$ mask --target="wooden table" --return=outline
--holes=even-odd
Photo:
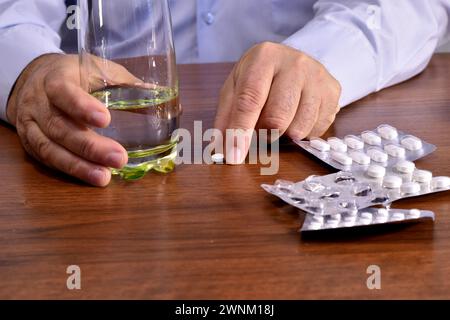
[[[259,165],[237,166],[182,165],[169,175],[151,174],[141,181],[129,183],[116,180],[106,189],[89,187],[41,166],[26,156],[13,129],[5,125],[0,127],[0,183],[0,298],[47,298],[204,299],[241,298],[245,299],[388,298],[450,298],[450,196],[444,193],[398,202],[395,207],[428,209],[436,213],[437,221],[366,232],[352,232],[339,235],[305,238],[298,233],[304,215],[264,192],[259,184],[272,182],[278,178],[301,180],[312,174],[326,174],[332,171],[291,144],[282,145],[280,157],[280,172],[275,176],[260,176]],[[423,74],[408,82],[372,95],[342,111],[328,135],[342,135],[367,129],[387,122],[436,144],[439,150],[416,163],[418,167],[431,170],[440,175],[450,175],[450,55],[437,55]],[[202,120],[205,128],[212,126],[219,88],[232,66],[228,64],[192,65],[180,67],[184,111],[183,126],[191,129],[193,120]],[[82,270],[82,290],[69,291],[66,287],[66,267],[77,264]],[[382,290],[368,290],[366,268],[375,264],[382,268]]]

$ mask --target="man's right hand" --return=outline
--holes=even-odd
[[[107,186],[112,176],[108,167],[121,168],[128,162],[127,151],[118,143],[108,138],[99,135],[88,127],[95,127],[102,128],[108,126],[111,120],[110,113],[104,105],[81,88],[80,83],[78,57],[74,55],[50,54],[38,58],[28,65],[19,78],[11,95],[8,103],[7,114],[8,119],[17,129],[18,134],[25,149],[28,153],[46,165],[69,174],[95,186]],[[111,68],[119,74],[125,71],[122,67],[116,65]]]

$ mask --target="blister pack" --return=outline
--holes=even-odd
[[[435,215],[433,212],[429,211],[414,209],[408,209],[376,208],[369,208],[358,211],[342,214],[338,214],[330,216],[322,216],[306,215],[305,219],[301,228],[300,232],[310,232],[322,230],[349,228],[397,223],[414,222],[427,219],[435,220]]]
[[[353,171],[361,168],[367,167],[371,164],[376,164],[384,167],[388,167],[400,160],[414,161],[424,157],[436,150],[436,146],[420,139],[414,136],[398,130],[394,127],[387,124],[382,124],[374,130],[365,131],[357,135],[348,135],[343,138],[329,137],[326,141],[320,138],[313,138],[309,141],[304,141],[294,140],[294,142],[304,149],[329,165],[339,170],[346,171]]]
[[[277,180],[274,185],[262,184],[263,189],[293,206],[313,215],[323,216],[327,215],[346,214],[377,205],[387,205],[400,199],[450,190],[450,177],[433,177],[431,172],[413,168],[411,172],[407,174],[395,171],[401,166],[397,165],[387,171],[386,168],[380,166],[382,173],[374,174],[375,169],[370,167],[364,170],[357,170],[353,173],[342,171],[332,174],[321,176],[310,176],[305,180],[296,183],[284,180]]]

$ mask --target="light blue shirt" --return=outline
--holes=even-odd
[[[419,73],[425,68],[436,48],[449,40],[449,24],[450,0],[249,0],[168,0],[171,8],[178,63],[187,63],[235,61],[254,44],[264,41],[272,41],[282,43],[302,51],[319,60],[340,83],[343,89],[340,104],[344,106],[373,92],[405,80]],[[61,52],[61,38],[66,37],[63,42],[68,44],[67,48],[76,48],[64,29],[66,14],[66,3],[62,0],[0,0],[0,118],[5,119],[6,102],[12,87],[23,69],[35,58],[46,53]]]

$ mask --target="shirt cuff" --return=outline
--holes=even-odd
[[[61,42],[59,39],[55,39],[55,35],[53,31],[49,31],[41,27],[33,25],[17,25],[0,32],[0,114],[0,118],[5,121],[8,121],[6,115],[6,109],[9,96],[12,89],[17,79],[28,64],[38,57],[45,54],[52,53],[62,53],[62,50],[54,44]]]
[[[283,43],[307,54],[322,63],[325,67],[336,79],[340,84],[342,88],[342,93],[340,99],[340,106],[343,107],[377,90],[377,63],[375,58],[373,49],[361,30],[338,22],[326,20],[325,18],[316,18],[308,23],[300,30],[285,40]]]

